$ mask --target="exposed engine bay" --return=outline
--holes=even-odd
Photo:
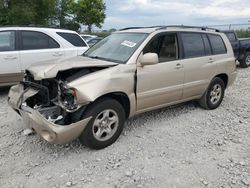
[[[33,109],[39,111],[41,115],[45,117],[49,121],[56,124],[61,125],[67,125],[81,120],[81,117],[86,107],[79,104],[77,104],[77,97],[75,88],[68,88],[67,83],[68,83],[76,79],[91,73],[104,69],[106,67],[100,67],[96,68],[95,67],[91,68],[79,68],[62,71],[58,72],[57,76],[54,78],[38,80],[34,80],[33,75],[27,70],[25,74],[24,81],[20,83],[24,86],[24,90],[30,88],[34,89],[38,91],[35,95],[30,97],[25,101],[23,105]]]

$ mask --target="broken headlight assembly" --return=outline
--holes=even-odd
[[[67,82],[59,81],[58,86],[58,102],[61,107],[68,112],[74,112],[80,108],[80,107],[77,103],[77,93],[75,88],[69,88],[66,83]]]

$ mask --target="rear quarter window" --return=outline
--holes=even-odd
[[[72,33],[57,32],[57,34],[73,45],[77,47],[86,47],[87,45],[79,35]]]
[[[223,40],[221,37],[221,36],[213,34],[208,34],[208,37],[210,41],[212,49],[212,51],[214,55],[223,54],[227,53],[227,50]]]

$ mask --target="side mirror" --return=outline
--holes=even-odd
[[[142,66],[149,65],[153,65],[158,63],[159,61],[158,55],[155,53],[147,53],[143,55],[140,61],[140,62]]]

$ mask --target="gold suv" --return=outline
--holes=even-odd
[[[213,29],[182,26],[166,26],[162,27],[127,28],[114,33],[99,42],[81,56],[33,66],[26,70],[25,78],[20,84],[12,87],[9,93],[9,105],[21,115],[27,128],[31,128],[47,141],[53,143],[67,143],[79,137],[80,142],[93,149],[100,149],[108,146],[115,142],[121,133],[126,119],[137,114],[179,103],[192,100],[198,100],[201,106],[207,109],[216,109],[221,103],[224,96],[225,89],[232,84],[236,77],[236,63],[231,45],[225,34]]]

